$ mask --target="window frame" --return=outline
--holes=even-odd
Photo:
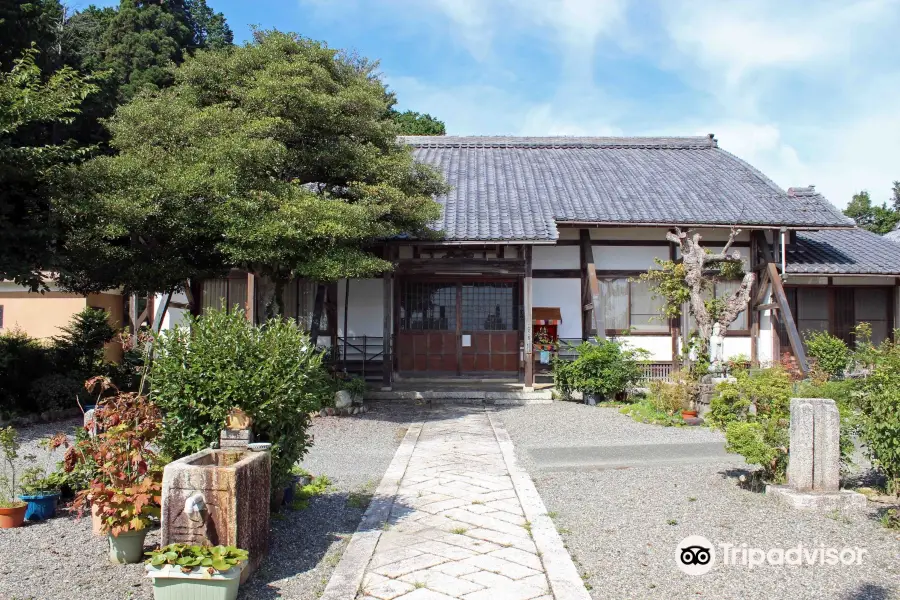
[[[751,337],[754,323],[754,315],[755,311],[750,308],[752,301],[751,297],[744,312],[747,312],[747,319],[746,328],[742,329],[726,329],[725,337]],[[689,329],[689,320],[691,317],[689,311],[689,305],[686,303],[682,310],[683,319],[681,325],[685,330]],[[713,282],[713,293],[715,298],[716,291],[715,287],[719,282]],[[736,279],[729,281],[737,282],[741,281]]]
[[[672,323],[672,319],[665,319],[660,321],[660,330],[656,331],[636,331],[629,328],[624,329],[608,328],[605,329],[606,335],[618,337],[627,336],[651,336],[660,337],[671,336],[673,331]],[[618,274],[615,276],[598,276],[599,284],[616,280],[624,280],[627,284],[627,314],[626,319],[630,328],[632,317],[632,286],[635,282],[631,280],[637,277],[643,272],[636,272],[632,274]],[[589,331],[589,335],[596,335],[596,330],[592,322]]]

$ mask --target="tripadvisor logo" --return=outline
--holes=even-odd
[[[676,563],[681,570],[687,574],[692,575],[703,575],[711,570],[715,561],[715,550],[713,544],[705,537],[693,535],[685,538],[678,544],[677,549]]]
[[[746,544],[737,545],[726,543],[719,543],[721,554],[721,563],[725,566],[733,566],[740,565],[751,569],[764,565],[780,566],[785,565],[793,566],[808,565],[813,566],[860,565],[867,550],[859,547],[830,548],[823,545],[816,547],[808,547],[800,543],[790,548],[773,548],[766,550],[759,548],[751,548]],[[704,537],[694,535],[683,539],[676,548],[676,563],[683,572],[690,575],[703,575],[711,570],[717,558],[714,544]]]

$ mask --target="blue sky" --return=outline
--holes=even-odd
[[[722,147],[747,160],[784,186],[813,184],[835,204],[843,208],[856,190],[868,189],[876,201],[887,200],[892,180],[900,178],[900,47],[895,43],[900,26],[900,0],[253,0],[207,0],[225,14],[239,41],[248,39],[251,24],[291,31],[380,60],[384,78],[397,94],[401,107],[430,113],[446,122],[449,134],[586,135],[687,135],[715,133]]]

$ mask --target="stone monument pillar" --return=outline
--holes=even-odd
[[[840,489],[840,416],[834,400],[815,398],[792,398],[790,406],[790,434],[789,459],[787,471],[787,486],[769,485],[766,489],[766,494],[777,498],[797,508],[815,508],[828,509],[864,506],[866,501],[865,496],[852,491]]]

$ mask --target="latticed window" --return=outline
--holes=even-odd
[[[517,329],[515,303],[515,285],[511,283],[476,283],[462,285],[462,331],[511,331]]]
[[[457,285],[453,283],[440,283],[406,282],[401,286],[400,301],[400,330],[456,331],[456,324]]]

